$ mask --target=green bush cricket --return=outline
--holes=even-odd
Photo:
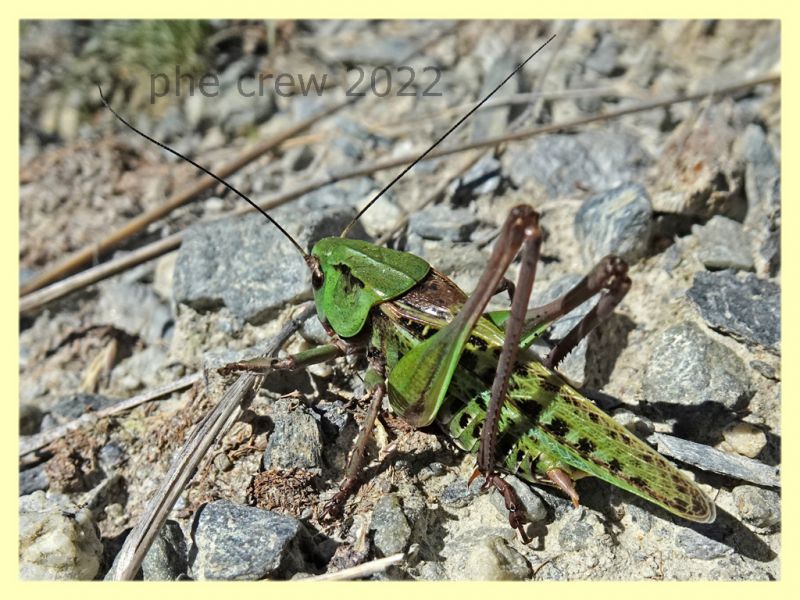
[[[317,314],[332,342],[286,358],[255,360],[229,365],[224,371],[296,369],[348,354],[365,353],[370,364],[365,380],[370,398],[370,407],[350,457],[343,483],[322,514],[339,517],[348,498],[357,490],[368,440],[385,396],[393,412],[416,428],[436,422],[464,451],[477,451],[477,465],[473,477],[484,475],[484,488],[496,488],[503,496],[511,524],[524,538],[527,519],[515,490],[499,473],[511,472],[529,481],[557,486],[578,506],[580,502],[573,481],[590,474],[646,499],[687,520],[706,523],[715,520],[715,505],[672,464],[595,406],[556,372],[560,362],[623,298],[631,285],[626,262],[615,256],[606,256],[569,293],[545,305],[528,310],[541,244],[539,216],[530,206],[521,205],[511,209],[484,272],[470,297],[419,256],[347,238],[350,227],[391,186],[462,123],[551,40],[547,41],[413,163],[404,169],[362,209],[340,237],[319,239],[308,254],[281,226],[243,194],[205,168],[134,128],[109,107],[129,128],[209,174],[258,209],[296,246],[309,268]],[[599,293],[599,303],[542,359],[529,349],[554,321]],[[512,300],[510,310],[484,312],[492,296],[506,290]],[[503,277],[518,253],[522,260],[516,285]]]

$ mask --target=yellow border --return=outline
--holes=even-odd
[[[796,108],[799,104],[791,57],[800,55],[797,24],[788,2],[768,0],[744,4],[718,1],[708,2],[673,0],[656,4],[615,0],[570,2],[468,3],[463,1],[444,4],[416,0],[393,3],[307,0],[289,3],[203,1],[183,4],[143,0],[135,2],[50,2],[4,4],[1,25],[2,60],[10,81],[1,99],[4,117],[0,124],[4,154],[2,162],[3,201],[0,272],[5,283],[2,308],[2,378],[5,410],[2,461],[7,484],[2,500],[6,526],[2,546],[3,590],[18,597],[43,596],[54,597],[113,593],[108,585],[93,583],[48,584],[18,582],[15,532],[17,521],[17,437],[18,359],[17,344],[10,342],[18,338],[18,131],[18,18],[160,18],[269,16],[287,18],[299,17],[490,18],[709,18],[782,18],[782,55],[783,67],[782,164],[790,164],[797,144]],[[502,593],[510,598],[535,596],[589,598],[598,597],[672,598],[678,593],[707,598],[722,594],[727,599],[787,596],[798,580],[797,521],[798,418],[797,382],[793,369],[784,369],[783,374],[783,464],[789,467],[783,475],[783,520],[782,581],[774,583],[562,583],[548,582],[505,584],[477,583],[418,583],[414,585],[399,583],[366,584],[338,583],[334,587],[300,583],[286,584],[255,583],[233,584],[180,584],[180,590],[195,597],[218,598],[220,594],[258,597],[286,594],[335,598],[339,595],[406,599],[409,593],[484,598]],[[782,289],[785,307],[798,307],[797,253],[800,236],[784,235]],[[792,233],[796,213],[797,185],[792,170],[783,175],[783,230]],[[786,364],[796,365],[798,316],[791,308],[783,313],[783,352]],[[175,584],[131,583],[114,586],[113,594],[128,597],[141,594],[176,594]]]

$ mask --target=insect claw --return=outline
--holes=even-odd
[[[469,487],[477,477],[481,475],[480,469],[477,466],[471,475],[467,483],[467,487]],[[486,483],[484,483],[484,486],[486,486]]]

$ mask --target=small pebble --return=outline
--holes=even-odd
[[[47,496],[44,491],[37,491],[30,495],[19,497],[19,577],[24,580],[92,580],[98,574],[103,553],[103,547],[98,536],[97,528],[88,509],[76,506],[67,497],[56,494]]]
[[[732,493],[737,510],[741,518],[747,523],[759,529],[771,529],[781,522],[781,510],[780,495],[774,491],[750,485],[743,485],[735,487]]]
[[[523,580],[529,578],[531,573],[531,567],[527,560],[518,552],[503,538],[499,536],[486,537],[477,532],[474,541],[460,546],[455,553],[448,557],[446,563],[449,579],[462,580],[496,581],[511,580]]]
[[[753,270],[754,264],[749,239],[741,224],[729,218],[719,215],[715,215],[703,226],[696,225],[692,227],[692,232],[698,241],[697,256],[707,269],[715,270],[720,269]]]
[[[274,403],[271,415],[274,426],[269,438],[262,460],[262,466],[265,471],[272,468],[288,469],[292,468],[311,469],[320,468],[322,464],[322,439],[318,420],[312,412],[303,405],[291,400],[279,399]]]
[[[744,456],[751,458],[756,458],[766,445],[767,441],[766,434],[759,428],[746,422],[740,422],[731,425],[723,430],[723,437],[728,446],[735,452]]]
[[[405,551],[409,544],[411,533],[411,528],[403,511],[399,498],[394,494],[390,494],[379,499],[372,514],[370,529],[374,532],[373,543],[383,556],[387,556]]]

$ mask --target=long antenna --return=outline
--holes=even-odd
[[[346,238],[350,230],[362,215],[390,188],[455,130],[487,101],[537,54],[557,36],[554,34],[532,53],[521,63],[501,82],[468,112],[463,116],[445,133],[416,159],[402,170],[399,174],[380,190],[359,212],[343,231],[340,237]]]
[[[248,197],[226,181],[198,163],[163,143],[157,140],[138,129],[131,124],[116,112],[108,103],[99,84],[98,89],[103,103],[108,110],[120,121],[127,127],[152,143],[180,158],[189,163],[214,179],[236,194],[250,204],[253,208],[259,212],[279,230],[297,249],[305,259],[309,256],[294,238],[274,219],[264,210]]]

